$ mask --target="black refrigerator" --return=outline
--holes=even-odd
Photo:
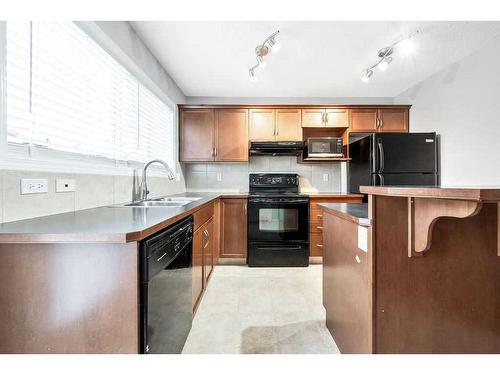
[[[409,185],[428,186],[435,186],[439,184],[438,152],[439,140],[436,133],[360,133],[351,135],[349,139],[351,160],[348,169],[349,192],[359,193],[359,187],[364,185],[369,186],[382,186],[386,185],[399,186]]]

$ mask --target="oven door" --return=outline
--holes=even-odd
[[[308,198],[249,198],[248,205],[248,241],[308,241],[309,221],[309,202]]]

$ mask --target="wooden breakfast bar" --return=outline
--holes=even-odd
[[[369,195],[368,204],[327,204],[320,206],[323,210],[324,243],[323,302],[327,312],[327,325],[341,352],[346,353],[500,353],[500,189],[490,188],[381,187],[361,187],[361,192]]]

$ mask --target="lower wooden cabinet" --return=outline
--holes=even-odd
[[[214,216],[214,205],[209,205],[202,208],[194,213],[194,228],[192,252],[192,301],[193,311],[195,310],[207,285],[210,276],[214,266],[214,253],[217,249],[217,240]]]
[[[323,256],[323,249],[324,245],[323,236],[323,210],[317,205],[324,203],[362,203],[362,196],[353,195],[351,196],[327,197],[310,197],[310,225],[309,229],[310,233],[310,257],[319,257]]]
[[[220,257],[233,258],[246,258],[247,254],[247,198],[223,198],[221,201],[221,227],[220,250]]]

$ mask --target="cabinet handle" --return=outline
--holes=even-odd
[[[215,148],[213,147],[211,151],[211,156],[214,157],[215,157]]]
[[[317,214],[317,215],[318,218],[322,218],[324,216],[321,214]]]
[[[323,230],[323,226],[318,226],[315,228],[322,230]]]
[[[214,156],[217,157],[217,149],[218,148],[214,147]]]
[[[323,248],[323,246],[324,245],[320,244],[315,245],[320,248]]]
[[[328,123],[328,112],[325,111],[325,127]]]

